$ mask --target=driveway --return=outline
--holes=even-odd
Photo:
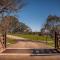
[[[11,35],[7,35],[8,38],[15,39],[24,39],[25,41],[25,38],[20,37]]]

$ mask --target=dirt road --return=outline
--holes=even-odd
[[[27,40],[24,38],[20,37],[11,35],[7,35],[8,38],[15,39],[22,39]]]
[[[38,42],[26,41],[21,41],[23,40],[19,41],[15,44],[13,44],[7,47],[10,48],[52,48],[44,43]]]
[[[7,47],[11,48],[51,48],[51,47],[46,45],[45,43],[33,41],[29,40],[25,38],[20,37],[11,35],[7,35],[8,38],[11,38],[19,41],[15,44],[13,44]]]
[[[29,40],[25,38],[20,37],[11,35],[7,35],[8,38],[11,38],[19,41],[15,44],[13,44],[7,47],[11,48],[51,48],[51,47],[46,45],[46,43],[38,42]]]
[[[46,56],[32,56],[29,54],[11,54],[7,53],[9,54],[0,54],[0,60],[60,60],[60,55],[56,55]],[[7,48],[9,49],[10,47],[10,49],[13,48],[13,49],[16,48],[14,49],[23,48],[52,48],[50,47],[44,43],[40,42],[37,42],[27,41],[23,38],[15,36],[11,36],[9,35],[8,37],[18,40],[18,42],[14,44],[8,46]],[[22,41],[22,39],[23,39],[23,40]]]

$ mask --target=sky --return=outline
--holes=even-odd
[[[50,15],[55,15],[60,16],[60,0],[25,0],[26,3],[27,1],[26,7],[25,5],[22,9],[18,14],[17,12],[19,20],[29,26],[32,30],[32,31],[36,32],[35,31],[39,32],[43,26],[46,21],[46,20],[49,14]]]

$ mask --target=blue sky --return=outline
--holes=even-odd
[[[50,15],[55,15],[60,16],[60,0],[26,0],[27,4],[28,5],[24,6],[24,8],[18,13],[17,13],[20,21],[25,23],[27,25],[33,30],[31,31],[40,31],[40,30],[43,26],[46,21],[46,20],[49,14]]]

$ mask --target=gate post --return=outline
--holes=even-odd
[[[3,35],[3,40],[4,48],[6,48],[6,31]]]
[[[5,49],[6,47],[6,31],[5,33]]]
[[[58,49],[58,43],[57,32],[55,32],[55,48]]]

